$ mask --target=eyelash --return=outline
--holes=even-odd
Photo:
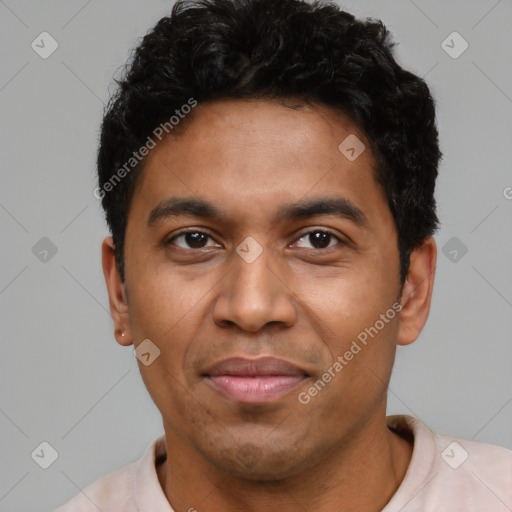
[[[347,245],[347,242],[343,241],[340,237],[328,229],[322,228],[323,229],[316,228],[309,231],[303,233],[294,241],[297,241],[306,237],[311,234],[319,232],[323,233],[328,234],[334,238],[338,241],[338,245]],[[209,239],[214,240],[214,237],[207,232],[194,229],[187,230],[181,231],[175,234],[164,243],[165,247],[171,245],[173,241],[181,236],[185,235],[189,233],[198,233],[206,235]],[[314,248],[308,250],[321,251],[325,252],[337,246],[330,246],[332,247],[320,248],[321,249]],[[178,247],[179,249],[192,251],[204,249],[207,247],[203,247],[198,249],[191,248],[185,249],[181,247]]]

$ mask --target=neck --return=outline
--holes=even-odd
[[[323,512],[343,509],[344,512],[379,511],[387,504],[398,488],[405,475],[412,456],[413,444],[388,428],[384,413],[378,422],[374,421],[359,435],[324,457],[321,463],[281,480],[249,480],[221,472],[194,450],[183,444],[183,439],[165,425],[167,453],[172,455],[157,468],[160,484],[170,504],[177,510],[196,509],[201,512],[211,512],[215,511],[234,512],[241,509],[251,512],[296,512],[298,503],[308,510]]]

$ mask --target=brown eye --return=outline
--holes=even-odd
[[[168,241],[168,244],[172,244],[176,245],[181,248],[186,249],[199,249],[207,247],[207,243],[209,239],[212,240],[210,236],[205,233],[197,231],[192,231],[190,232],[185,232],[175,236]]]
[[[340,242],[339,238],[338,238],[333,234],[327,231],[320,230],[316,230],[310,232],[303,235],[298,239],[298,243],[302,241],[303,243],[307,243],[312,244],[310,248],[317,249],[324,249],[336,245],[336,242]],[[306,246],[302,245],[302,247],[309,248]]]

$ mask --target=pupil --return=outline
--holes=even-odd
[[[185,238],[186,241],[189,246],[193,248],[202,248],[204,244],[206,241],[207,237],[202,233],[194,232],[196,233],[186,233]]]
[[[330,233],[322,232],[318,231],[310,234],[310,241],[315,247],[320,248],[324,248],[328,246],[330,241]]]

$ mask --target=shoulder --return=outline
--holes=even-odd
[[[135,512],[139,511],[138,504],[147,502],[151,503],[157,497],[161,503],[166,503],[158,478],[155,463],[159,463],[166,455],[165,436],[160,436],[149,444],[140,458],[126,465],[107,474],[93,482],[79,492],[70,500],[58,508],[53,512],[96,512],[100,510],[111,512]]]
[[[130,512],[129,503],[133,495],[133,484],[137,462],[133,462],[107,474],[93,482],[83,489],[70,500],[55,510],[55,512],[85,512],[103,510],[107,510],[110,512]]]
[[[512,450],[497,445],[465,439],[433,432],[419,419],[408,416],[394,416],[388,418],[388,424],[400,432],[412,434],[414,439],[413,455],[405,478],[386,512],[395,510],[393,505],[401,503],[404,512],[412,512],[428,510],[444,511],[461,510],[472,512],[487,510],[495,512],[510,512],[512,508]]]
[[[502,497],[508,505],[512,507],[512,450],[496,445],[446,435],[436,434],[435,437],[438,456],[435,467],[442,473],[445,480],[453,486],[458,487],[476,495],[486,495],[490,498],[489,493],[493,492]]]

